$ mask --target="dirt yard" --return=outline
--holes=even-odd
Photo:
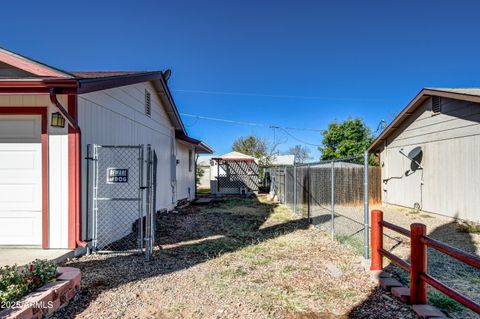
[[[359,259],[350,248],[332,241],[318,229],[308,227],[305,219],[295,216],[285,207],[267,202],[264,197],[248,199],[229,198],[207,206],[192,206],[177,212],[162,215],[158,223],[158,244],[152,261],[146,262],[142,257],[118,254],[110,255],[90,255],[69,261],[67,266],[80,267],[83,275],[81,296],[56,316],[58,318],[296,318],[417,318],[410,308],[393,299],[389,294],[377,289],[363,270]]]
[[[426,225],[429,236],[440,241],[473,254],[480,255],[480,232],[467,232],[461,224],[451,218],[420,211],[388,205],[369,207],[373,209],[381,209],[384,213],[384,220],[408,229],[412,223],[422,223]],[[428,258],[427,263],[429,273],[444,283],[480,303],[480,271],[433,249],[428,249]],[[335,227],[336,239],[349,245],[359,254],[363,254],[363,206],[337,206],[335,208]],[[429,302],[448,312],[451,317],[461,319],[472,318],[479,319],[480,316],[476,314],[430,287],[428,291]],[[409,239],[389,229],[384,229],[384,247],[405,260],[410,261],[410,248]],[[313,221],[318,227],[330,232],[331,227],[330,208],[313,205]],[[386,270],[392,273],[406,285],[409,285],[409,274],[398,267],[391,265],[385,258]]]

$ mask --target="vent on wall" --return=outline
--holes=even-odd
[[[151,116],[151,96],[149,91],[147,90],[145,90],[145,113],[147,116]]]
[[[432,111],[434,114],[442,112],[441,111],[441,97],[435,96],[433,96],[432,99]]]

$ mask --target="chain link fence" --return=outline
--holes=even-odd
[[[368,166],[368,156],[361,156],[289,166],[270,168],[266,169],[270,176],[271,182],[270,190],[278,199],[282,203],[288,206],[296,213],[308,218],[310,223],[328,233],[334,239],[350,245],[356,252],[369,258],[369,232],[364,232],[369,226],[369,205],[381,203],[381,177],[380,167]]]
[[[143,145],[124,145],[120,146],[88,145],[88,206],[89,228],[86,232],[91,236],[90,247],[94,252],[144,252],[148,260],[152,252],[155,232],[153,221],[155,208],[156,162],[156,155],[148,144],[145,161],[145,149]],[[143,168],[147,165],[146,174]]]

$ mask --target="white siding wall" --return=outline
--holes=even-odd
[[[193,147],[185,145],[181,142],[177,141],[177,159],[179,162],[176,167],[177,189],[177,200],[186,199],[190,200],[194,199],[195,193],[195,170],[194,163],[195,159],[192,158],[192,163],[191,170],[189,170],[189,150],[193,151],[192,152],[192,157],[194,155]]]
[[[49,244],[50,248],[68,248],[68,132],[67,125],[63,128],[55,128],[50,126],[50,114],[59,111],[50,101],[48,95],[32,95],[0,95],[0,107],[10,106],[11,107],[48,107],[48,125],[49,143],[48,147],[49,189]],[[66,96],[58,96],[60,103],[66,107],[68,106]]]
[[[388,140],[381,153],[382,173],[382,179],[389,179],[383,186],[382,197],[383,201],[392,204],[410,207],[416,202],[421,204],[423,210],[448,216],[476,221],[480,221],[480,162],[480,104],[442,98],[442,114],[433,115],[431,111],[431,99],[426,101]],[[406,154],[416,146],[421,146],[423,150],[422,166],[425,168],[407,176],[404,173],[410,169],[410,160],[400,154],[399,150],[403,148]]]
[[[137,84],[95,92],[79,95],[78,100],[79,124],[82,130],[82,158],[86,157],[87,144],[114,145],[128,145],[151,144],[157,155],[158,160],[157,173],[157,209],[166,208],[173,209],[171,178],[170,165],[172,145],[174,133],[173,127],[151,83],[144,82]],[[151,117],[145,116],[145,88],[151,92]],[[82,164],[82,181],[83,189],[86,190],[86,159]],[[86,214],[86,205],[83,205],[84,217]],[[82,203],[86,202],[84,193]]]

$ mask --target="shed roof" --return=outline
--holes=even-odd
[[[216,157],[214,158],[219,159],[250,159],[257,160],[255,157],[244,154],[240,152],[233,151]]]
[[[432,96],[436,96],[460,100],[477,103],[480,103],[480,88],[425,88],[420,91],[400,113],[383,131],[371,144],[368,149],[369,152],[375,152],[389,136],[399,128],[402,123],[418,109],[426,100]]]

